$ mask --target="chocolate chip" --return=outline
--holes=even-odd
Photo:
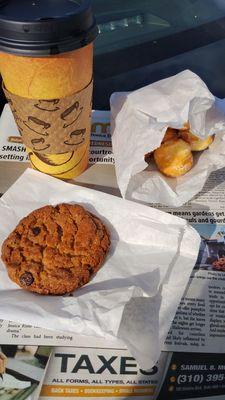
[[[39,235],[41,231],[41,228],[39,227],[34,227],[33,229],[32,227],[32,232],[34,235],[35,236]]]
[[[89,265],[87,265],[87,268],[91,276],[93,274],[94,272],[93,268]]]
[[[63,236],[63,230],[61,226],[59,224],[57,227],[57,231],[60,238]]]
[[[29,286],[34,282],[34,278],[32,274],[29,272],[25,272],[24,274],[20,276],[20,281],[21,285],[25,286]]]

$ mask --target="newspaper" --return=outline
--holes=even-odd
[[[43,380],[51,351],[51,347],[35,346],[30,346],[26,345],[22,346],[10,344],[6,345],[0,344],[0,398],[3,400],[12,400],[27,399],[34,400],[39,398],[41,387],[42,389]]]
[[[225,168],[212,174],[208,180],[202,192],[189,203],[179,209],[173,210],[167,208],[163,210],[188,220],[199,233],[201,237],[201,244],[198,258],[194,268],[185,294],[178,309],[167,339],[165,343],[164,350],[174,351],[225,352],[225,254],[225,199],[224,195],[225,191]]]
[[[40,399],[46,399],[71,397],[95,399],[96,397],[128,399],[131,395],[134,399],[143,398],[156,400],[173,399],[199,399],[224,400],[225,384],[225,275],[225,169],[211,174],[201,193],[181,208],[172,209],[157,205],[157,207],[189,221],[201,235],[202,240],[198,259],[168,335],[160,358],[156,366],[151,371],[140,371],[136,362],[120,342],[107,343],[102,339],[86,338],[64,333],[49,331],[27,325],[22,325],[9,321],[0,321],[1,342],[5,344],[38,345],[57,346],[54,350],[43,386]],[[5,132],[0,119],[0,132]],[[99,122],[107,123],[100,116]],[[10,122],[5,120],[5,125]],[[108,135],[107,131],[102,134]]]
[[[157,365],[151,371],[140,371],[136,362],[124,348],[110,348],[108,344],[104,348],[98,343],[91,347],[87,343],[84,347],[80,344],[69,349],[60,347],[54,350],[41,393],[41,399],[48,400],[55,398],[63,399],[69,397],[96,399],[96,397],[128,399],[128,398],[160,400],[199,399],[224,400],[225,386],[225,359],[224,355],[225,323],[225,199],[225,170],[220,170],[210,176],[202,192],[189,203],[179,209],[171,209],[159,206],[158,207],[188,220],[200,233],[202,241],[198,259],[184,296],[180,304]]]
[[[46,330],[38,327],[34,327],[30,325],[25,324],[21,324],[13,321],[8,321],[0,319],[0,326],[1,344],[8,344],[31,345],[41,345],[54,347],[55,346],[75,346],[79,342],[80,345],[85,346],[87,343],[87,336],[79,336],[72,333],[58,332],[50,330]],[[115,342],[112,338],[112,341],[107,342],[110,347],[118,347],[125,349],[124,344],[116,338]],[[105,340],[100,338],[99,339],[100,345],[105,344]],[[95,343],[95,339],[89,338],[89,344]]]

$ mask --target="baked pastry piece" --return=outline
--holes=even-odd
[[[184,124],[182,128],[180,128],[180,131],[185,131],[190,130],[190,126],[189,122],[187,122],[185,123]]]
[[[164,143],[159,148],[155,150],[154,155],[154,159],[159,170],[164,174],[170,177],[178,177],[185,174],[192,168],[193,164],[193,158],[190,145],[180,138],[175,140],[171,140]]]
[[[213,136],[210,136],[205,139],[201,139],[194,135],[189,131],[180,131],[180,134],[183,140],[184,140],[190,144],[192,152],[193,151],[202,151],[208,148],[211,143],[213,142],[214,138]]]
[[[50,294],[54,295],[63,294],[71,292],[87,283],[91,278],[99,269],[104,261],[110,246],[110,236],[104,224],[96,217],[79,205],[63,204],[55,206],[46,206],[32,212],[22,220],[4,242],[2,248],[2,259],[7,268],[10,279],[16,283],[24,289],[46,295]]]
[[[167,128],[166,132],[162,141],[162,143],[164,143],[169,140],[174,139],[175,139],[179,138],[178,133],[179,135],[179,131],[175,129],[171,128]],[[144,158],[146,163],[150,164],[151,160],[151,156],[153,155],[153,152],[146,153]]]
[[[173,139],[177,139],[178,137],[178,135],[179,131],[175,129],[171,128],[167,128],[165,135],[162,141],[162,143],[163,143],[169,140]]]

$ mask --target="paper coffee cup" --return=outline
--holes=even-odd
[[[65,179],[73,178],[79,175],[86,169],[88,162],[90,139],[92,95],[93,54],[93,41],[98,33],[89,1],[83,0],[78,1],[70,0],[36,0],[32,1],[22,0],[18,3],[13,0],[9,0],[0,5],[0,69],[3,80],[5,92],[29,155],[32,167],[50,175]]]

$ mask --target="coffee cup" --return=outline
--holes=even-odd
[[[4,90],[28,153],[32,167],[40,171],[62,179],[71,179],[79,175],[87,168],[89,155],[92,101],[93,51],[93,42],[97,35],[97,29],[89,0],[19,0],[7,0],[0,4],[0,70],[3,80]]]

